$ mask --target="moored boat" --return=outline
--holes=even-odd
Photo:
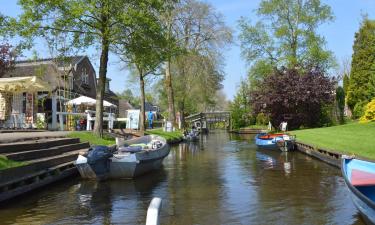
[[[89,150],[87,154],[83,155],[79,155],[75,163],[76,167],[83,178],[101,179],[111,178],[115,179],[122,178],[133,178],[161,167],[163,159],[169,154],[170,148],[165,139],[159,136],[153,135],[149,135],[125,141],[116,138],[116,147],[97,146]]]
[[[351,194],[353,202],[361,214],[367,224],[375,224],[375,163],[367,161],[356,159],[351,159],[343,157],[341,170],[346,184]]]
[[[284,134],[281,139],[280,139],[276,141],[278,149],[283,152],[286,152],[294,150],[295,144],[295,136],[291,135]]]
[[[194,142],[199,141],[199,137],[200,135],[199,131],[191,131],[191,132],[184,134],[183,140],[184,139],[185,141],[189,141]]]
[[[276,149],[278,148],[277,143],[277,141],[282,139],[282,136],[285,134],[280,133],[272,134],[264,133],[260,133],[255,136],[255,143],[259,148],[272,149]]]

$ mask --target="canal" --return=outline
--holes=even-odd
[[[281,153],[276,151],[258,150],[254,144],[252,136],[242,137],[231,135],[223,131],[212,131],[209,135],[203,136],[200,143],[182,144],[172,147],[170,154],[164,161],[164,168],[135,180],[117,180],[102,182],[85,181],[75,178],[62,181],[52,186],[16,199],[0,207],[0,224],[144,224],[147,207],[152,198],[157,196],[163,198],[162,224],[267,224],[363,224],[357,211],[352,203],[339,170],[333,167],[298,152]]]

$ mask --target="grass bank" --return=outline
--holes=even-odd
[[[268,126],[266,125],[251,125],[244,128],[245,129],[256,129],[267,130],[268,128]]]
[[[92,133],[94,132],[86,131],[82,131],[78,132],[73,132],[68,134],[67,136],[71,138],[80,138],[80,141],[83,142],[89,142],[91,146],[92,145],[113,145],[115,144],[115,140],[113,137],[107,136],[102,137],[104,138],[99,138]]]
[[[7,157],[2,155],[0,155],[0,170],[6,169],[14,167],[22,166],[28,164],[25,162],[19,162],[7,159]]]
[[[375,137],[375,122],[362,124],[360,123],[352,123],[344,125],[322,128],[310,129],[291,131],[291,133],[297,135],[297,140],[310,145],[321,148],[335,151],[343,153],[352,154],[360,156],[371,159],[375,159],[375,147],[374,143]]]
[[[183,137],[183,133],[179,131],[167,132],[163,131],[163,129],[154,129],[152,130],[148,130],[144,133],[147,134],[152,134],[157,135],[163,137],[167,140],[168,143],[175,143],[181,141]]]

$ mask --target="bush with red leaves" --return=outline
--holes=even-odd
[[[256,114],[257,113],[264,112],[269,114],[274,125],[278,125],[284,120],[288,122],[289,129],[294,129],[302,126],[309,127],[314,127],[321,126],[320,122],[324,112],[324,107],[334,102],[335,80],[330,78],[320,71],[316,70],[311,71],[301,74],[296,70],[289,70],[285,69],[281,71],[277,71],[265,78],[258,90],[251,93],[250,100]]]
[[[10,70],[14,68],[15,59],[11,47],[12,49],[12,46],[8,44],[0,44],[0,77],[4,77],[2,76],[7,73]]]

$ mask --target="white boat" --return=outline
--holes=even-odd
[[[200,135],[199,131],[194,131],[194,130],[190,132],[185,134],[183,138],[185,141],[189,141],[194,142],[199,141],[199,137]]]
[[[75,163],[76,167],[83,178],[100,179],[100,180],[109,178],[114,179],[129,178],[133,178],[146,173],[161,168],[163,159],[169,154],[170,148],[165,139],[159,136],[153,135],[149,135],[125,141],[116,138],[116,146],[113,147],[99,146],[92,148],[86,155],[79,155]]]

